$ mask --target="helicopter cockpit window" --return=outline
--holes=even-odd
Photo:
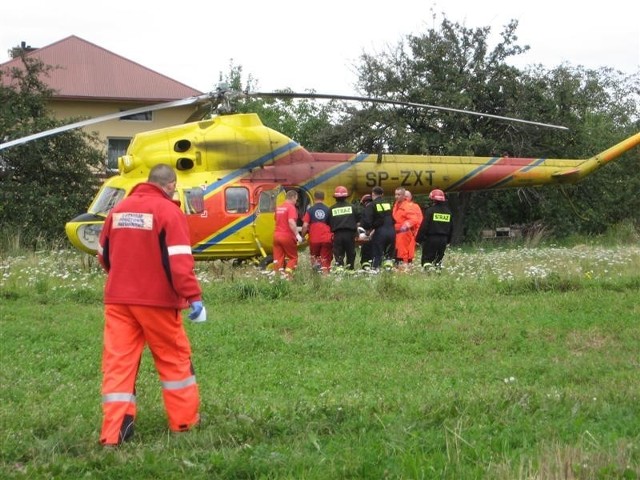
[[[125,190],[111,187],[104,187],[89,209],[89,213],[106,216],[117,203],[125,197]]]
[[[247,213],[249,210],[249,192],[247,188],[241,187],[230,187],[225,190],[225,208],[228,213]]]
[[[184,189],[185,211],[186,214],[199,214],[205,211],[204,203],[204,189],[197,187],[190,189]]]

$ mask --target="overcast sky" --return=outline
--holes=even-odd
[[[9,60],[8,50],[24,41],[32,47],[41,47],[74,35],[199,90],[208,91],[214,88],[221,72],[228,73],[230,60],[256,79],[261,91],[290,88],[296,91],[314,90],[320,93],[353,94],[357,74],[355,66],[362,52],[374,54],[396,45],[405,35],[420,33],[440,24],[442,11],[450,20],[472,28],[489,26],[496,36],[511,19],[518,19],[518,44],[531,46],[531,50],[513,63],[520,66],[541,63],[549,69],[565,62],[590,68],[610,67],[634,74],[640,67],[640,3],[636,0],[610,0],[590,3],[567,0],[325,0],[166,1],[126,0],[92,3],[85,0],[30,0],[26,2],[3,1],[0,7],[0,63]],[[439,14],[434,25],[433,12]]]

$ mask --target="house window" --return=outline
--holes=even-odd
[[[249,209],[249,194],[248,189],[241,187],[231,187],[225,190],[225,207],[228,213],[246,213]]]
[[[107,164],[107,170],[118,170],[118,158],[126,154],[127,149],[131,141],[131,138],[109,138],[108,141]]]
[[[124,116],[120,118],[120,120],[135,121],[144,121],[148,122],[152,121],[152,111],[147,111],[139,113]],[[125,111],[127,110],[121,110],[121,112]]]

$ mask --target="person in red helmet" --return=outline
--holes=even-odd
[[[335,188],[334,195],[336,202],[330,208],[330,224],[333,235],[333,252],[337,271],[345,267],[349,270],[353,270],[355,261],[355,241],[357,226],[357,220],[355,211],[353,205],[347,202],[348,192],[347,188],[343,186],[339,186]]]
[[[443,191],[439,189],[435,189],[430,192],[429,198],[433,204],[425,210],[423,221],[418,231],[416,239],[421,245],[422,250],[421,263],[423,267],[433,265],[438,268],[441,268],[443,258],[448,244],[450,244],[453,230],[452,214]]]
[[[191,347],[183,325],[180,310],[191,304],[191,321],[205,321],[206,315],[201,298],[201,289],[195,274],[188,227],[185,215],[172,200],[176,185],[176,173],[170,166],[161,164],[151,168],[147,182],[136,185],[128,197],[113,208],[106,219],[99,239],[98,260],[108,274],[104,292],[105,316],[102,364],[102,400],[103,420],[99,442],[105,446],[115,446],[132,438],[136,413],[136,382],[140,363],[145,344],[149,346],[162,386],[162,394],[170,430],[176,432],[186,431],[199,423],[199,393],[191,358]]]

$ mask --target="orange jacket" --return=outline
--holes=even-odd
[[[98,258],[108,275],[105,287],[104,302],[108,304],[118,304],[141,305],[185,309],[192,302],[201,299],[201,290],[194,272],[194,263],[186,218],[178,206],[173,203],[159,186],[151,183],[143,183],[135,186],[130,195],[114,207],[106,219],[99,239]]]
[[[415,233],[420,226],[422,219],[422,213],[419,206],[413,202],[405,200],[400,202],[395,202],[393,209],[393,216],[395,224],[395,228],[396,232],[400,232],[402,227],[405,226],[411,231]]]

